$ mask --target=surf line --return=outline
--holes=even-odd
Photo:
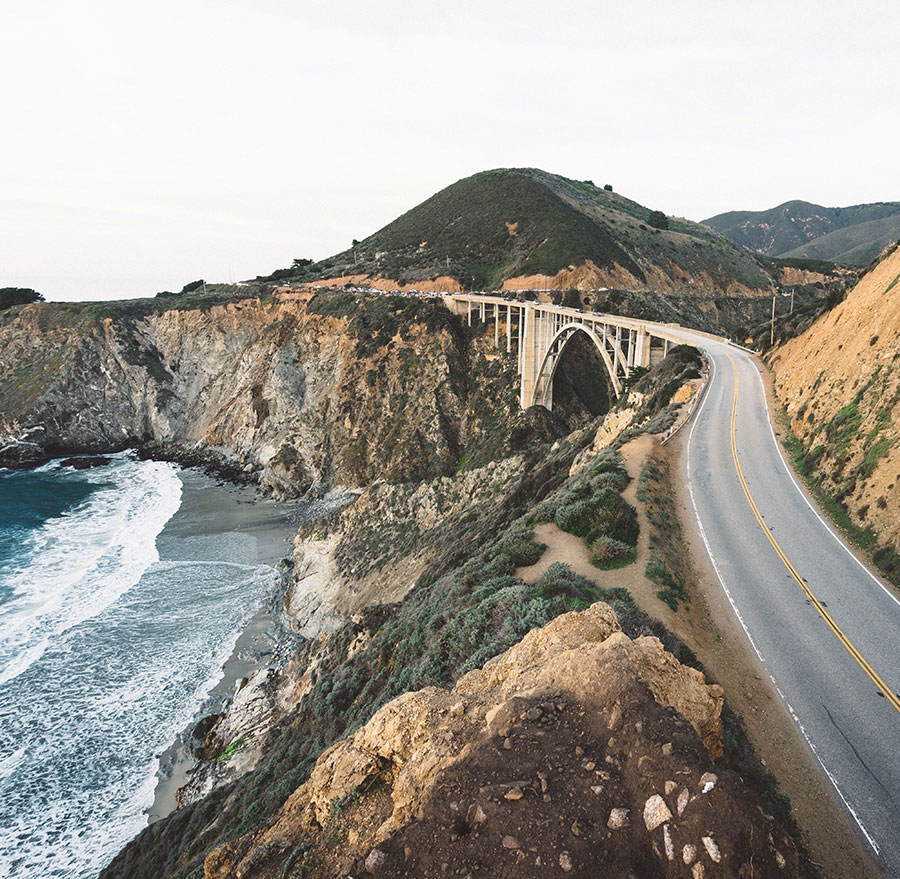
[[[882,693],[896,709],[900,712],[900,700],[896,695],[883,681],[843,632],[800,576],[774,537],[759,511],[747,484],[739,461],[736,444],[736,419],[738,396],[738,375],[734,359],[728,354],[733,369],[734,387],[730,431],[732,455],[737,474],[744,494],[758,523],[769,542],[794,580],[801,588],[828,626]]]

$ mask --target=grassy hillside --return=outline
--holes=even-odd
[[[399,283],[429,282],[446,275],[465,288],[497,288],[510,278],[539,275],[551,277],[564,270],[592,265],[593,276],[577,286],[603,287],[602,278],[611,278],[628,289],[674,289],[707,282],[719,292],[738,286],[743,291],[768,289],[772,281],[757,260],[711,229],[684,219],[670,218],[588,181],[575,181],[534,169],[500,169],[480,173],[454,183],[348,250],[309,266],[278,271],[266,280],[299,282],[352,275],[394,279]]]
[[[807,258],[864,266],[870,262],[890,243],[900,237],[900,202],[883,202],[832,209],[796,199],[765,211],[737,211],[724,213],[703,221],[708,226],[716,230],[740,246],[762,255]]]
[[[810,328],[775,351],[770,357],[776,374],[776,392],[791,420],[795,462],[809,477],[825,503],[858,544],[872,551],[875,560],[889,578],[900,585],[900,477],[900,270],[900,247],[893,247],[872,267],[842,302],[820,317]]]

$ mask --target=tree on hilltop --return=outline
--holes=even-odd
[[[5,287],[0,289],[0,311],[4,310],[15,305],[29,304],[36,302],[44,301],[43,295],[30,288]]]

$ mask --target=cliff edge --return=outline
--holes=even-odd
[[[733,773],[715,769],[709,751],[721,750],[722,688],[706,684],[702,673],[680,665],[655,637],[627,638],[610,606],[599,601],[586,610],[558,617],[479,669],[464,675],[452,690],[430,687],[401,696],[381,708],[367,724],[320,755],[308,780],[297,788],[266,827],[211,851],[204,864],[205,879],[262,879],[286,875],[335,876],[541,876],[552,875],[719,876],[797,876],[797,855],[791,842]]]

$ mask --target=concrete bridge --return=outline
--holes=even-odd
[[[493,323],[495,346],[505,345],[508,353],[516,347],[520,380],[520,405],[524,409],[537,404],[552,410],[553,379],[565,345],[578,333],[586,335],[597,349],[606,367],[615,396],[619,398],[625,381],[635,368],[651,366],[667,354],[670,344],[678,344],[682,341],[675,330],[659,324],[546,304],[478,294],[454,294],[445,296],[445,302],[453,312],[464,317],[471,327],[473,318],[487,324]]]

